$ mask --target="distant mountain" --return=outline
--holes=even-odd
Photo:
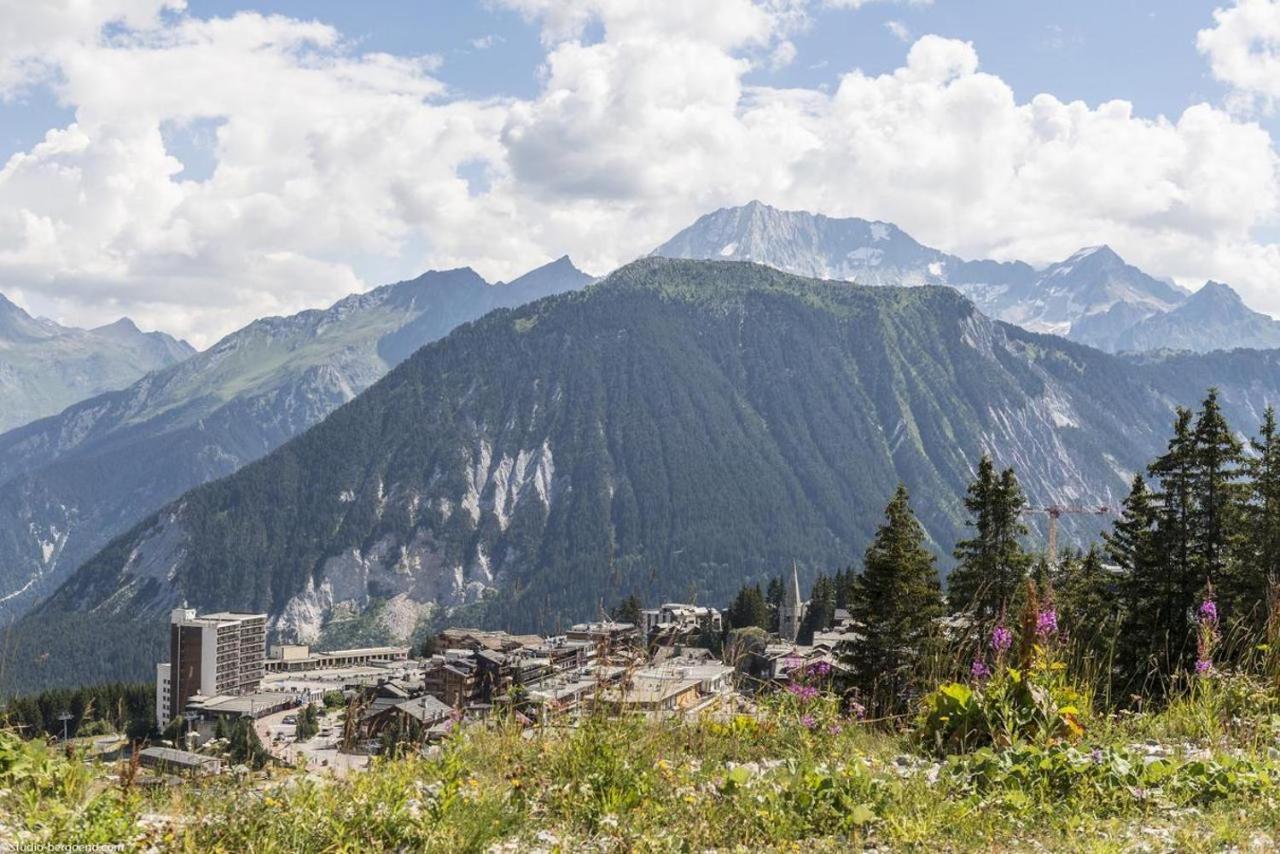
[[[366,388],[419,347],[492,310],[582,287],[593,279],[562,258],[507,284],[490,285],[470,269],[426,273],[418,278],[344,298],[328,309],[257,320],[182,363],[149,375],[125,389],[85,400],[58,414],[0,436],[0,618],[23,612],[114,536],[191,487],[228,474],[298,434]]]
[[[1114,351],[1139,351],[1159,349],[1202,351],[1237,347],[1261,349],[1280,347],[1280,322],[1248,308],[1234,290],[1224,283],[1208,282],[1179,306],[1166,313],[1150,315],[1108,336],[1085,334],[1096,339],[1096,345]]]
[[[963,530],[963,490],[982,451],[1015,466],[1033,502],[1116,503],[1129,480],[1166,442],[1175,404],[1196,405],[1212,383],[1234,425],[1252,431],[1265,403],[1280,400],[1280,351],[1123,358],[991,320],[952,288],[866,287],[800,278],[754,264],[644,259],[587,289],[485,316],[420,350],[374,386],[301,436],[236,474],[190,491],[109,544],[10,632],[9,689],[82,678],[145,677],[163,644],[165,612],[173,604],[267,611],[277,637],[317,638],[350,616],[385,637],[406,638],[445,618],[544,632],[633,593],[652,603],[675,597],[724,602],[743,581],[763,581],[797,560],[804,575],[845,565],[863,552],[894,485],[905,482],[935,550],[946,556]]]
[[[143,333],[127,317],[107,326],[86,330],[62,326],[48,319],[35,318],[0,294],[0,432],[57,412],[71,404],[100,393],[128,385],[146,373],[178,363],[196,352],[190,345],[160,332]]]
[[[992,301],[979,305],[994,316],[1033,331],[1054,333],[1079,340],[1073,329],[1094,316],[1119,307],[1133,316],[1145,317],[1167,311],[1179,305],[1186,297],[1186,293],[1166,282],[1150,276],[1123,261],[1109,246],[1082,249],[1067,259],[1039,271],[1035,279],[1020,287],[1010,288]]]
[[[921,244],[890,223],[779,210],[754,200],[743,206],[718,210],[702,217],[655,250],[654,255],[673,258],[750,260],[800,275],[874,285],[948,285],[959,289],[990,317],[1013,323],[1030,331],[1052,333],[1107,350],[1179,348],[1202,352],[1239,346],[1278,347],[1267,328],[1269,319],[1240,305],[1207,326],[1188,321],[1190,313],[1174,317],[1166,324],[1155,320],[1187,302],[1187,293],[1169,282],[1151,276],[1124,261],[1107,245],[1082,249],[1064,261],[1039,269],[1021,262],[967,261]],[[1168,341],[1159,338],[1162,331],[1174,336]]]

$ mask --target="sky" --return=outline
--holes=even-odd
[[[53,0],[40,4],[0,0],[0,290],[30,311],[84,327],[126,316],[205,346],[258,316],[291,313],[434,268],[470,265],[491,281],[508,279],[565,253],[596,275],[646,253],[705,212],[758,199],[781,207],[894,222],[927,245],[966,257],[1051,263],[1089,245],[1109,244],[1132,264],[1193,289],[1209,279],[1231,283],[1253,307],[1280,317],[1280,0],[1030,3],[1023,0],[317,0]]]

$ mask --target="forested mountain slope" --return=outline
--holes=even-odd
[[[1248,431],[1265,403],[1280,399],[1280,359],[1270,350],[1134,361],[989,320],[952,288],[863,287],[800,278],[752,264],[645,259],[585,290],[490,314],[422,350],[316,427],[230,477],[196,488],[110,544],[14,629],[9,639],[9,684],[60,683],[91,667],[96,678],[143,677],[160,649],[166,609],[182,598],[198,608],[266,610],[278,635],[313,639],[335,616],[376,609],[387,636],[402,637],[456,609],[491,625],[547,631],[633,593],[651,602],[674,596],[722,603],[744,580],[765,579],[796,559],[805,575],[857,561],[898,481],[906,483],[934,547],[945,556],[962,530],[961,496],[982,451],[1016,467],[1032,501],[1118,502],[1130,476],[1164,446],[1175,404],[1196,405],[1209,384],[1219,385],[1229,418]]]

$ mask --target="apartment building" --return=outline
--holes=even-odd
[[[173,610],[170,615],[170,661],[157,665],[156,704],[157,721],[162,728],[182,712],[191,697],[198,694],[207,697],[240,695],[257,691],[264,674],[266,614],[219,612],[201,616],[193,609],[184,607]]]

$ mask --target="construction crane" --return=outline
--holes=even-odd
[[[1046,556],[1050,568],[1057,568],[1057,527],[1058,519],[1064,515],[1094,515],[1098,516],[1109,515],[1114,511],[1107,505],[1100,505],[1092,507],[1053,504],[1046,506],[1027,506],[1023,512],[1030,513],[1042,513],[1048,516],[1048,530]]]

